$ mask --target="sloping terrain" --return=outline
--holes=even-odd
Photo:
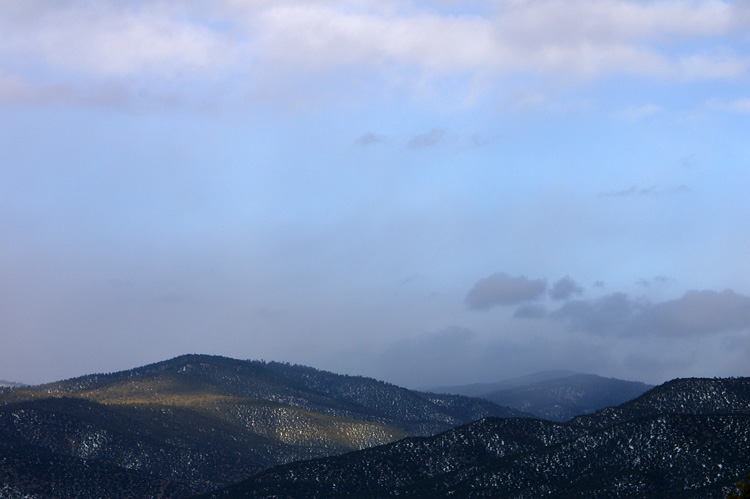
[[[693,379],[677,380],[660,386],[625,405],[563,423],[535,420],[489,418],[427,438],[410,438],[386,445],[340,456],[290,464],[265,471],[247,481],[217,492],[208,497],[280,497],[305,498],[410,496],[415,497],[479,497],[534,498],[549,495],[559,497],[679,497],[724,498],[729,487],[750,468],[750,378],[717,380]]]
[[[606,427],[618,422],[664,414],[699,414],[703,415],[724,414],[750,414],[750,378],[733,378],[717,379],[687,378],[669,381],[649,391],[640,397],[616,407],[605,408],[594,415],[577,417],[570,423],[590,427]]]
[[[156,497],[180,497],[234,483],[276,464],[352,451],[397,440],[408,435],[429,435],[488,415],[508,416],[521,414],[484,400],[418,393],[367,378],[337,375],[300,366],[238,360],[212,356],[189,355],[123,372],[86,376],[44,385],[4,390],[0,395],[0,441],[3,455],[2,482],[14,493],[34,493],[41,497],[102,497],[98,490],[109,489],[109,496]],[[148,484],[153,493],[141,496],[132,483]]]
[[[593,413],[601,409],[622,404],[639,396],[654,387],[643,383],[609,378],[586,374],[580,374],[539,382],[524,386],[500,390],[480,395],[481,397],[499,404],[525,411],[544,419],[561,422],[567,421],[578,415]]]
[[[504,379],[500,381],[492,383],[476,383],[460,385],[430,387],[427,391],[439,393],[446,393],[476,397],[486,394],[502,390],[530,385],[541,382],[582,374],[578,372],[569,370],[549,370],[512,378]]]
[[[607,407],[619,405],[637,397],[653,387],[647,384],[567,371],[551,371],[491,384],[470,385],[442,388],[437,390],[483,398],[499,404],[529,413],[537,417],[553,421],[564,422],[578,415],[588,414]]]

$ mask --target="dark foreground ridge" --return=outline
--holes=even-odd
[[[750,467],[750,378],[733,379],[678,379],[657,387],[631,402],[590,415],[578,417],[565,424],[539,420],[489,418],[427,438],[409,438],[393,443],[340,456],[295,463],[267,470],[244,482],[204,497],[221,498],[244,498],[277,497],[293,498],[380,497],[469,497],[536,498],[544,496],[572,498],[663,497],[725,498],[728,490]]]
[[[299,460],[339,454],[399,440],[410,435],[431,435],[487,416],[508,417],[525,415],[485,400],[416,392],[369,378],[339,375],[306,367],[273,362],[245,361],[207,355],[187,355],[123,372],[93,375],[37,386],[24,386],[0,391],[0,498],[185,497],[235,483],[270,467]]]

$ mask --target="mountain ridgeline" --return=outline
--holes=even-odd
[[[573,498],[666,497],[724,498],[736,480],[750,469],[750,378],[733,379],[680,379],[664,384],[625,404],[573,419],[566,423],[529,419],[505,419],[489,418],[430,437],[404,439],[397,442],[340,456],[290,464],[265,471],[246,481],[208,496],[214,498],[288,497],[292,498],[381,497],[476,497],[533,498],[544,496]]]
[[[690,497],[723,499],[736,480],[750,470],[750,379],[677,379],[651,389],[632,400],[561,422],[542,419],[479,398],[412,391],[369,378],[339,375],[303,366],[202,355],[188,355],[126,371],[86,376],[43,385],[0,388],[0,499],[94,498],[99,497],[172,498],[197,497],[212,498],[479,497],[530,498]],[[504,387],[495,391],[522,389],[523,407],[538,411],[563,401],[586,400],[585,408],[606,402],[600,385],[643,388],[597,377],[579,377],[568,373]],[[539,407],[528,402],[536,397]]]
[[[25,385],[23,383],[15,382],[4,380],[0,380],[0,390],[7,388],[17,388]]]
[[[436,388],[435,391],[483,398],[502,405],[526,412],[543,419],[560,422],[567,421],[576,416],[595,412],[600,409],[619,405],[637,397],[654,387],[648,384],[568,371],[551,371],[521,378],[517,378],[494,384],[481,384]]]
[[[188,355],[123,372],[91,375],[43,385],[2,389],[0,402],[0,497],[184,497],[235,483],[269,467],[298,460],[334,455],[395,441],[410,435],[430,435],[485,417],[526,417],[524,413],[480,399],[416,392],[369,378],[339,375],[307,367],[272,362],[244,361],[214,356]]]

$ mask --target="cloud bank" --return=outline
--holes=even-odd
[[[679,298],[661,301],[651,301],[619,292],[586,299],[569,300],[550,312],[541,302],[544,296],[540,281],[498,273],[478,282],[470,294],[476,301],[474,310],[485,310],[494,306],[520,304],[509,316],[497,310],[492,334],[481,333],[473,327],[453,326],[396,341],[382,351],[369,354],[357,352],[363,367],[375,375],[417,387],[485,381],[489,382],[546,369],[569,369],[658,383],[676,376],[728,375],[745,370],[746,356],[750,349],[750,297],[733,291],[690,290]],[[558,282],[576,282],[568,277]],[[551,291],[547,296],[555,304]]]
[[[680,298],[656,303],[632,298],[623,293],[615,293],[588,301],[579,300],[569,302],[550,314],[551,318],[566,322],[571,330],[601,335],[682,337],[733,332],[750,332],[750,297],[728,290],[720,292],[705,290],[693,290],[687,292]]]
[[[531,303],[542,299],[547,291],[547,281],[543,279],[530,279],[524,276],[512,277],[505,273],[495,273],[488,277],[478,280],[465,297],[465,305],[472,310],[485,310],[498,306],[519,305],[512,315],[516,319],[544,319],[565,323],[569,331],[608,336],[651,336],[678,337],[750,331],[750,297],[737,293],[729,288],[721,292],[709,290],[689,290],[679,298],[654,303],[644,298],[634,298],[623,292],[616,292],[593,298],[572,300],[572,296],[582,294],[585,290],[570,277],[566,276],[553,284],[547,294],[554,301],[566,301],[562,305],[549,312],[541,303]],[[654,282],[667,282],[669,278],[657,275]]]
[[[315,77],[342,71],[361,71],[420,89],[428,79],[465,75],[471,80],[529,74],[567,81],[588,80],[614,74],[682,80],[731,80],[749,75],[750,58],[738,51],[736,42],[750,27],[750,10],[744,2],[712,0],[690,2],[615,0],[527,0],[470,8],[464,3],[428,2],[281,1],[188,3],[103,0],[95,4],[82,0],[51,4],[43,1],[8,0],[0,5],[0,29],[4,33],[0,56],[0,97],[6,102],[34,99],[39,103],[80,99],[100,85],[119,83],[135,96],[144,88],[178,93],[177,81],[192,81],[205,91],[216,91],[218,82],[226,95],[254,93],[260,99],[265,91]],[[733,107],[746,109],[743,100]]]

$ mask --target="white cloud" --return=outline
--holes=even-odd
[[[750,98],[737,98],[739,99],[729,100],[713,99],[706,102],[705,107],[709,109],[737,113],[750,113]]]
[[[32,92],[25,81],[17,76],[13,75],[6,75],[0,72],[0,102],[11,102],[18,103],[27,100]]]
[[[681,78],[689,80],[698,79],[716,79],[720,80],[731,79],[735,79],[747,74],[750,67],[750,57],[739,57],[731,55],[721,55],[709,56],[701,54],[696,54],[682,57],[677,63],[677,73]]]
[[[51,4],[40,0],[9,0],[0,4],[0,25],[4,39],[0,51],[0,67],[47,87],[72,81],[84,88],[79,78],[116,78],[131,85],[134,78],[217,80],[240,86],[259,81],[294,92],[296,87],[287,83],[343,70],[366,70],[390,79],[395,74],[408,85],[423,86],[425,80],[455,75],[468,76],[468,85],[494,75],[532,74],[567,81],[592,79],[611,74],[626,74],[683,80],[736,78],[750,73],[750,59],[733,40],[750,29],[750,17],[740,1],[701,0],[691,1],[662,0],[647,2],[632,0],[514,0],[479,9],[464,2],[410,2],[261,0],[255,1],[226,0],[209,4],[163,1],[154,2],[103,0],[95,3],[73,0]],[[8,81],[2,82],[5,94],[10,93]],[[529,95],[540,95],[531,88]]]
[[[663,108],[660,106],[652,104],[648,104],[640,106],[632,106],[625,109],[618,114],[626,119],[633,120],[638,120],[650,116],[657,114],[663,111]]]
[[[459,15],[443,12],[437,7],[401,11],[377,10],[353,2],[291,4],[278,2],[263,11],[254,9],[248,14],[256,18],[250,23],[267,56],[278,63],[323,68],[352,65],[412,64],[429,71],[526,71],[594,77],[610,71],[695,78],[717,78],[732,77],[747,71],[747,58],[724,53],[715,57],[679,52],[680,41],[693,38],[729,36],[737,30],[733,4],[719,1],[687,2],[666,1],[646,3],[621,0],[594,1],[590,0],[530,0],[503,3],[489,16]]]
[[[750,98],[743,99],[738,99],[730,103],[730,109],[733,111],[743,113],[750,113]]]
[[[165,3],[85,2],[75,1],[52,5],[47,2],[32,2],[24,9],[18,8],[18,2],[11,1],[0,8],[5,41],[0,53],[4,53],[18,64],[22,57],[38,58],[37,63],[45,63],[56,69],[78,71],[85,74],[123,76],[142,73],[173,76],[186,72],[212,70],[227,63],[234,50],[222,30],[212,29],[205,17],[195,21],[175,6]]]

